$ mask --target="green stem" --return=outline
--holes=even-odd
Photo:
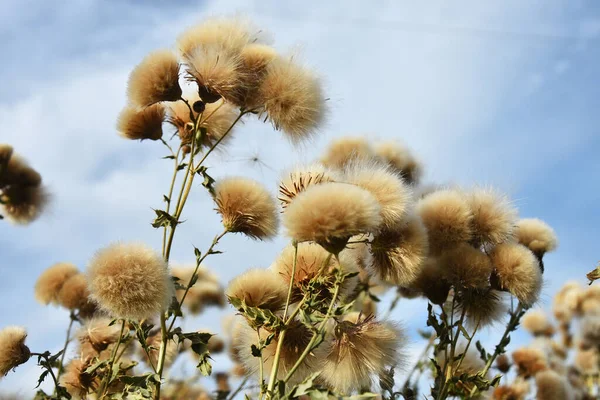
[[[59,383],[57,378],[53,371],[49,361],[48,354],[49,353],[40,353],[32,352],[31,351],[30,356],[37,356],[45,359],[46,361],[45,365],[40,365],[38,360],[38,365],[44,368],[48,371],[52,378],[54,382],[55,386],[55,391],[57,392],[58,391]]]
[[[258,345],[260,350],[259,365],[259,384],[260,390],[259,395],[259,399],[262,399],[264,391],[264,366],[262,352],[263,349],[262,346],[260,334],[260,328],[257,328],[257,333]]]
[[[491,367],[496,358],[501,354],[505,352],[504,350],[505,346],[503,344],[507,339],[510,333],[511,332],[516,329],[524,312],[523,305],[519,303],[515,312],[511,314],[511,317],[503,334],[503,335],[495,349],[494,353],[492,355],[488,360],[484,368],[481,372],[481,376],[485,376]]]
[[[290,303],[292,295],[294,284],[297,265],[298,245],[297,241],[293,241],[294,251],[294,256],[291,275],[290,274],[290,279],[285,307],[283,316],[283,320],[285,321]]]
[[[97,393],[97,399],[100,400],[103,398],[108,387],[109,382],[112,376],[112,370],[114,366],[114,363],[117,352],[122,340],[126,321],[124,318],[122,321],[120,333],[119,338],[112,351],[108,366],[108,370],[105,377],[104,377]]]
[[[166,213],[169,214],[172,201],[172,197],[176,180],[177,175],[179,171],[178,166],[179,168],[179,155],[181,151],[182,146],[180,146],[176,154],[174,154],[175,159],[174,160],[174,169],[169,191],[167,196],[167,200]],[[168,226],[167,225],[164,227],[163,234],[162,249],[162,253],[165,254],[166,243]]]
[[[61,379],[60,378],[61,375],[64,370],[64,363],[65,357],[69,342],[70,342],[70,335],[73,324],[76,319],[76,318],[73,312],[71,312],[70,315],[70,322],[67,329],[65,342],[62,351],[60,362],[58,368],[57,375],[57,379]]]
[[[160,321],[161,325],[161,345],[159,351],[159,358],[157,362],[157,367],[158,383],[156,384],[156,388],[155,399],[160,399],[161,385],[162,375],[163,371],[167,345],[168,332],[166,328],[166,320],[165,313],[161,313]]]

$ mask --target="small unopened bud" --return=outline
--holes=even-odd
[[[597,267],[592,271],[586,274],[586,278],[587,277],[589,281],[589,285],[590,285],[596,280],[600,279],[600,262]]]
[[[199,114],[203,112],[205,109],[205,103],[202,101],[198,101],[194,102],[192,107],[194,111],[195,112]]]
[[[192,148],[188,145],[184,145],[182,148],[182,152],[184,155],[190,153],[191,149]]]

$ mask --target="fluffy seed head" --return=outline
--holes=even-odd
[[[293,321],[286,330],[282,345],[280,356],[280,362],[278,370],[277,379],[283,379],[294,365],[312,337],[312,332],[304,325],[298,321]],[[248,371],[252,373],[256,372],[258,369],[259,358],[253,356],[251,350],[251,344],[257,345],[258,340],[256,331],[244,323],[236,334],[237,338],[239,356]],[[312,373],[316,372],[320,362],[324,346],[319,346],[303,361],[297,371],[293,374],[289,384],[294,385],[301,382]],[[264,363],[265,376],[270,376],[280,336],[277,332],[271,343],[262,350],[262,356]],[[272,333],[264,329],[260,329],[261,340],[264,341]]]
[[[599,373],[600,355],[597,348],[591,348],[587,350],[580,349],[575,353],[574,365],[582,374],[591,375]]]
[[[75,265],[68,263],[57,263],[45,270],[38,279],[35,285],[35,297],[38,302],[45,305],[52,303],[57,304],[59,303],[59,296],[61,289],[68,279],[78,274],[78,270]]]
[[[221,17],[208,19],[199,24],[188,29],[177,38],[177,45],[180,52],[184,57],[191,54],[194,49],[204,47],[214,47],[218,48],[224,53],[239,53],[247,44],[258,41],[260,31],[251,25],[248,21],[241,18],[229,18]]]
[[[582,319],[581,326],[581,333],[582,345],[587,348],[588,347],[600,347],[600,317],[596,316],[588,316]]]
[[[346,239],[356,234],[375,231],[379,228],[382,221],[380,213],[381,208],[375,197],[369,192],[355,185],[331,182],[312,186],[300,193],[286,209],[284,216],[284,224],[290,237],[298,241],[313,241],[324,243],[334,239]]]
[[[535,336],[552,336],[555,330],[552,324],[549,320],[545,313],[541,310],[529,310],[523,317],[521,322],[524,328],[530,333]]]
[[[258,182],[251,179],[234,177],[221,180],[216,184],[214,198],[217,205],[217,211],[221,214],[224,227],[230,232],[240,232],[254,239],[265,239],[273,237],[277,233],[278,223],[276,204],[270,193]]]
[[[386,229],[375,234],[370,246],[371,259],[370,268],[383,280],[394,285],[405,286],[411,285],[417,278],[427,255],[428,247],[428,243],[427,232],[421,220],[418,216],[412,216],[405,225],[400,225],[398,228],[390,230]]]
[[[436,254],[443,250],[456,245],[462,242],[469,242],[472,238],[472,221],[473,217],[471,210],[464,194],[457,190],[442,190],[431,193],[417,202],[417,210],[427,228],[431,252]]]
[[[488,288],[483,289],[472,289],[462,290],[457,296],[457,302],[456,313],[459,319],[464,309],[466,320],[468,325],[473,328],[477,326],[482,327],[492,325],[503,320],[506,315],[507,307],[502,296],[502,292]]]
[[[87,273],[91,295],[98,305],[114,317],[128,319],[143,319],[152,318],[168,308],[174,293],[174,288],[164,259],[150,248],[142,244],[136,244],[116,243],[104,248],[97,252],[90,262]]]
[[[27,187],[40,185],[42,181],[41,175],[26,162],[23,158],[16,154],[12,153],[9,154],[8,150],[5,150],[5,159],[9,161],[6,165],[6,169],[2,172],[2,176],[0,178],[0,186],[9,185],[15,185]]]
[[[76,310],[89,308],[90,304],[88,284],[84,274],[77,273],[65,281],[60,290],[57,299],[59,304],[69,310]]]
[[[320,81],[312,71],[296,63],[291,59],[277,57],[269,62],[263,79],[258,92],[259,99],[268,118],[276,129],[283,131],[292,142],[297,142],[310,136],[318,129],[325,119],[326,107]]]
[[[203,137],[200,146],[210,147],[220,140],[219,148],[230,139],[233,135],[234,128],[228,132],[238,115],[236,108],[229,104],[220,102],[222,103],[206,103],[199,125],[206,129],[206,133]],[[177,133],[183,144],[190,144],[194,138],[194,128],[189,109],[185,103],[180,101],[169,104],[168,108],[168,116],[167,121],[177,129]],[[200,100],[197,94],[186,95],[186,98],[190,104]],[[193,111],[194,118],[198,118],[199,114]],[[223,136],[227,133],[226,137]]]
[[[86,371],[92,364],[92,359],[80,359],[74,358],[66,366],[63,374],[60,378],[60,385],[67,389],[68,393],[77,398],[83,398],[87,397],[88,393],[98,390],[101,381],[100,377],[94,374],[87,373]]]
[[[539,400],[561,400],[574,398],[571,387],[565,378],[564,378],[557,372],[551,370],[547,370],[536,374],[535,379],[537,390],[536,398]]]
[[[323,365],[323,370],[321,376],[327,386],[331,388],[337,393],[348,394],[354,390],[370,387],[373,379],[390,367],[402,367],[403,355],[400,348],[405,342],[404,334],[398,327],[387,322],[377,322],[373,316],[363,317],[357,311],[347,315],[345,319],[336,326],[334,340]]]
[[[338,139],[333,140],[329,145],[321,159],[321,163],[328,168],[337,169],[342,169],[350,162],[354,160],[372,160],[376,158],[376,156],[372,148],[365,137],[343,137]]]
[[[144,354],[144,359],[147,359],[149,364],[152,365],[157,366],[160,352],[160,348],[162,343],[161,335],[159,331],[157,334],[152,335],[147,338],[147,344],[150,350],[148,355]],[[168,340],[167,342],[164,363],[165,367],[168,367],[173,364],[179,353],[178,344],[173,340]]]
[[[383,224],[386,228],[391,229],[402,223],[410,204],[412,196],[410,188],[405,184],[400,176],[395,173],[388,167],[376,162],[367,162],[360,160],[354,160],[347,164],[344,170],[343,179],[347,182],[358,186],[370,192],[377,200],[381,207],[381,215]]]
[[[492,190],[481,189],[477,189],[467,195],[467,199],[473,215],[472,223],[473,231],[473,241],[476,246],[485,245],[492,246],[509,240],[512,236],[516,225],[517,217],[517,210],[511,205],[506,196],[499,194]]]
[[[445,278],[458,288],[463,288],[472,289],[489,287],[491,274],[493,270],[493,267],[489,257],[483,252],[465,243],[461,243],[455,247],[443,253],[439,260],[440,265]]]
[[[251,269],[238,276],[231,281],[226,291],[226,295],[244,301],[246,305],[275,311],[282,309],[285,304],[287,295],[287,287],[280,278],[270,270],[262,269]]]
[[[80,354],[83,359],[89,359],[95,357],[102,358],[101,354],[109,349],[109,347],[118,341],[120,333],[120,324],[116,324],[110,325],[111,319],[109,318],[93,318],[84,325],[82,327],[77,334],[80,345]]]
[[[519,243],[520,243],[527,247],[538,256],[542,256],[547,252],[553,251],[557,247],[558,241],[554,230],[547,224],[541,220],[533,218],[519,220],[517,226],[517,236]]]
[[[585,291],[579,283],[580,282],[572,281],[566,283],[556,294],[553,301],[553,312],[556,319],[563,323],[566,323],[570,321],[574,315],[578,313],[583,300]]]
[[[505,354],[501,354],[496,358],[496,362],[495,364],[499,371],[505,374],[510,370],[511,365],[510,358]]]
[[[517,374],[524,377],[529,377],[534,376],[538,373],[548,369],[547,360],[543,351],[537,348],[521,348],[516,350],[511,354],[515,365],[518,369]]]
[[[179,63],[175,54],[168,50],[159,50],[151,53],[144,58],[141,63],[134,68],[129,77],[128,88],[128,97],[132,104],[141,107],[146,107],[159,102],[166,101],[176,101],[182,96],[182,90],[179,84]]]
[[[520,302],[527,306],[531,306],[538,300],[542,285],[542,275],[537,258],[530,250],[523,246],[518,244],[507,243],[498,245],[491,251],[490,256],[492,263],[495,267],[495,272],[499,286],[502,290],[506,290],[513,294]]]
[[[297,167],[289,172],[285,173],[281,180],[279,187],[279,194],[278,198],[284,208],[288,206],[297,195],[313,185],[317,185],[323,183],[336,181],[335,180],[334,174],[326,168],[318,164],[312,164],[310,165]]]
[[[422,175],[422,166],[415,158],[409,150],[400,143],[396,141],[387,141],[376,144],[374,147],[374,151],[377,156],[383,160],[399,173],[409,184],[418,184]]]
[[[211,306],[224,307],[226,302],[224,291],[217,277],[209,271],[209,269],[201,265],[197,272],[197,279],[195,284],[189,288],[183,307],[187,307],[192,314],[197,314],[203,311],[205,307]],[[195,266],[190,267],[172,267],[172,275],[179,279],[178,283],[186,288],[194,272]],[[177,289],[176,294],[177,299],[180,303],[185,289]]]
[[[260,106],[260,100],[259,90],[264,79],[267,73],[267,69],[270,63],[277,58],[277,52],[270,46],[259,43],[251,43],[244,47],[241,51],[240,55],[241,63],[240,67],[242,71],[241,77],[245,80],[242,82],[243,92],[241,98],[241,105],[246,109],[253,109]]]
[[[332,278],[324,284],[329,288],[333,287],[335,280],[333,270],[339,268],[339,264],[335,258],[330,255],[323,247],[314,243],[306,242],[302,243],[298,243],[298,247],[296,261],[296,271],[294,275],[293,288],[293,300],[299,300],[303,291],[307,288],[311,280],[317,276],[321,270],[324,271],[323,275]],[[289,284],[293,268],[295,250],[292,245],[287,245],[270,268],[278,275],[286,287]],[[355,259],[344,251],[339,256],[342,267],[346,273],[354,272],[358,272],[358,266]],[[340,292],[342,296],[347,295],[355,288],[357,279],[351,278],[343,282]]]
[[[434,258],[428,258],[425,262],[417,279],[413,285],[415,289],[426,297],[434,304],[442,305],[446,300],[448,296],[450,288],[450,283],[444,279],[439,263]]]
[[[13,154],[13,147],[7,144],[1,143],[0,144],[0,165],[4,166],[8,163],[10,159]]]
[[[49,202],[50,196],[43,186],[28,186],[12,185],[2,190],[0,197],[3,203],[2,207],[4,212],[4,216],[11,222],[15,224],[25,225],[30,223],[37,219],[42,213]]]
[[[27,333],[23,327],[10,326],[0,330],[0,378],[8,374],[9,371],[26,362],[27,362],[30,357],[30,350],[25,344]]]
[[[143,108],[139,108],[127,105],[120,113],[117,122],[117,129],[122,137],[133,140],[145,140],[143,139],[157,140],[161,139],[163,134],[162,126],[166,113],[165,107],[160,103]]]

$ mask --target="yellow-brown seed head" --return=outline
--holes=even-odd
[[[119,115],[117,122],[117,129],[120,135],[128,139],[135,140],[145,140],[143,139],[157,140],[161,139],[163,134],[162,125],[165,119],[166,113],[165,107],[160,103],[143,108],[139,108],[129,105],[124,108]]]
[[[146,107],[162,101],[178,101],[182,94],[182,90],[179,84],[179,63],[175,54],[168,50],[159,50],[151,53],[144,58],[141,63],[134,68],[129,77],[128,88],[128,96],[131,103],[139,107]]]
[[[31,355],[29,349],[25,344],[27,333],[24,328],[14,326],[10,326],[0,330],[0,379],[9,373],[9,371],[28,361]]]

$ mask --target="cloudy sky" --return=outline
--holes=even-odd
[[[553,292],[568,278],[584,282],[584,275],[600,259],[594,230],[600,223],[598,182],[600,141],[598,105],[600,90],[596,75],[600,67],[600,9],[596,2],[579,0],[432,1],[419,5],[410,1],[366,2],[266,1],[185,1],[173,6],[163,2],[69,0],[59,1],[7,0],[0,10],[0,72],[3,89],[0,93],[0,141],[11,144],[41,172],[54,197],[49,213],[25,229],[0,222],[0,324],[27,326],[33,351],[56,350],[69,316],[65,311],[39,306],[33,299],[33,284],[41,271],[57,261],[70,261],[84,269],[93,252],[113,241],[142,240],[159,249],[160,233],[148,225],[168,185],[171,163],[160,159],[166,152],[160,144],[122,140],[114,130],[116,116],[125,102],[125,86],[130,69],[150,50],[172,46],[180,31],[211,15],[245,14],[270,33],[279,51],[297,54],[323,77],[331,115],[319,138],[297,149],[265,124],[247,121],[228,150],[210,161],[214,176],[241,175],[259,179],[275,192],[279,171],[299,161],[311,161],[333,137],[350,134],[399,139],[407,143],[425,164],[427,182],[492,185],[508,193],[525,217],[541,217],[556,229],[562,246],[546,259],[546,287],[541,306],[548,306]],[[199,186],[191,196],[173,253],[177,262],[193,261],[192,244],[203,249],[221,228],[210,199]],[[206,261],[225,282],[248,267],[268,266],[287,241],[256,243],[239,236],[224,239],[223,254]],[[30,393],[38,370],[30,364],[0,382],[0,390]],[[409,303],[394,315],[412,332],[423,323],[422,304]],[[199,320],[195,323],[219,329],[218,323]]]

